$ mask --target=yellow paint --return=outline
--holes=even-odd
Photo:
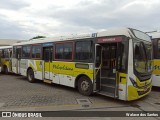
[[[153,74],[155,74],[160,75],[160,60],[153,60]]]
[[[29,64],[29,68],[30,67],[35,71],[42,71],[42,67],[41,60],[35,60],[36,66],[35,68],[32,64]]]
[[[85,74],[86,75],[91,79],[93,79],[93,69],[88,69],[76,68],[75,65],[77,63],[65,62],[59,61],[61,62],[52,62],[51,68],[52,66],[53,69],[53,73],[58,74],[62,74],[76,77],[81,74]]]
[[[140,81],[137,77],[136,80],[136,82],[139,87],[142,87],[149,84],[151,81],[150,79],[145,81],[141,82]]]
[[[87,76],[91,79],[93,79],[93,69],[88,69],[76,68],[75,65],[77,63],[71,62],[64,62],[60,61],[56,62],[55,61],[51,62],[45,62],[44,65],[44,70],[48,72],[51,72],[55,74],[62,74],[71,76],[76,77],[81,74],[83,74]],[[35,67],[31,64],[29,64],[29,68],[30,66],[33,70],[38,71],[42,71],[42,68],[40,66],[40,60],[36,60],[36,67]]]
[[[148,94],[150,93],[151,89],[151,85],[147,88],[150,88],[150,90],[144,94],[139,96],[138,93],[138,91],[144,91],[144,89],[138,89],[131,85],[129,86],[128,87],[128,101],[133,100],[135,100],[147,95]]]
[[[44,65],[44,70],[48,72],[50,72],[50,62],[45,62]]]
[[[6,68],[11,68],[11,61],[8,60],[10,59],[5,58],[1,58],[1,66],[2,66],[6,65],[8,67]]]
[[[150,79],[146,81],[142,82],[140,82],[140,81],[137,77],[136,80],[137,85],[139,88],[134,87],[133,85],[129,85],[128,88],[128,101],[138,99],[144,96],[145,96],[150,93],[152,87],[151,80]],[[140,91],[145,92],[145,90],[149,89],[150,87],[150,90],[144,94],[142,95],[138,95],[139,90]],[[145,85],[149,86],[145,88],[145,89],[142,87],[147,86]]]

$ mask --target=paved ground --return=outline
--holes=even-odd
[[[94,94],[94,95],[87,97],[89,96],[84,96],[78,93],[79,92],[75,89],[58,85],[54,84],[52,85],[41,82],[33,83],[29,83],[25,77],[16,75],[5,75],[1,74],[0,77],[0,111],[12,111],[18,110],[23,111],[54,111],[59,110],[57,111],[66,110],[79,110],[100,111],[144,111],[160,111],[160,88],[153,88],[153,91],[147,96],[139,100],[128,102],[117,100],[99,95]],[[89,120],[94,119],[111,120],[118,119],[116,118],[97,118],[93,117],[95,118],[82,118]],[[154,117],[150,117],[148,118],[144,118],[150,120],[155,120],[160,118]],[[69,120],[71,119],[75,119],[77,120],[77,118],[64,118]],[[133,120],[137,119],[135,117],[134,118],[130,118],[129,119]],[[128,119],[128,118],[123,118],[123,120]],[[55,118],[58,119],[64,119],[62,118]],[[26,120],[29,118],[25,118]],[[48,118],[46,119],[50,119],[52,118]]]

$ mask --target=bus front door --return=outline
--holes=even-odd
[[[43,49],[43,53],[44,67],[44,79],[48,80],[52,80],[52,67],[51,63],[52,65],[53,53],[53,47],[44,47]]]
[[[21,47],[17,47],[19,48],[16,48],[16,57],[17,61],[16,66],[16,73],[19,74],[20,74],[20,67],[21,55],[21,49],[22,51]]]
[[[98,66],[99,70],[100,71],[96,73],[96,83],[97,83],[96,87],[99,92],[98,93],[103,95],[108,96],[115,98],[117,97],[117,89],[116,72],[117,54],[117,49],[118,43],[104,43],[102,44],[98,44],[101,46],[96,46],[96,59],[99,59],[95,61],[99,61],[98,63],[96,62],[96,66]]]

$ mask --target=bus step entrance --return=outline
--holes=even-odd
[[[47,79],[46,79],[42,81],[49,84],[52,84],[52,81]]]
[[[101,77],[101,78],[100,93],[98,93],[106,96],[108,96],[116,98],[117,97],[116,92],[117,88],[116,90],[116,81],[114,77]]]
[[[109,92],[102,91],[98,93],[101,95],[108,96],[114,98],[115,98],[114,94]]]

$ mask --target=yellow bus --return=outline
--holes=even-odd
[[[120,29],[113,29],[101,32],[89,34],[75,35],[65,37],[53,38],[46,38],[17,43],[13,45],[12,70],[14,73],[22,75],[27,77],[29,82],[35,82],[37,79],[45,82],[58,84],[75,88],[77,88],[80,93],[84,95],[91,95],[92,93],[96,93],[100,94],[114,98],[127,101],[138,99],[150,93],[151,89],[151,41],[150,37],[146,34],[138,30],[130,28],[122,28]]]
[[[0,46],[0,58],[1,72],[7,74],[12,71],[11,68],[12,68],[11,64],[12,50],[12,46]]]
[[[153,50],[153,66],[154,64],[153,69],[152,80],[153,86],[157,86],[160,87],[160,32],[154,31],[155,32],[150,32],[148,33],[152,40]]]

